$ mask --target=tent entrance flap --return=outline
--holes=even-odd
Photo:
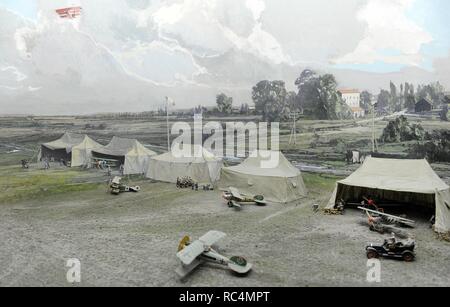
[[[359,203],[367,196],[376,200],[380,203],[404,205],[421,206],[431,209],[435,209],[435,194],[429,194],[406,192],[398,191],[384,190],[347,185],[338,183],[338,186],[335,201],[342,200],[346,202]]]
[[[104,159],[108,161],[115,161],[117,165],[118,166],[123,165],[125,162],[125,156],[115,156],[104,154],[99,153],[95,153],[94,155],[94,159],[96,160],[100,160]]]
[[[71,153],[67,153],[67,149],[57,149],[53,150],[48,148],[45,146],[41,146],[41,159],[46,158],[50,160],[59,161],[63,160],[66,161],[71,161],[72,154]]]

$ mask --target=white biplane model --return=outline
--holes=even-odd
[[[267,204],[262,195],[258,195],[253,197],[245,196],[247,195],[242,195],[238,189],[230,186],[228,190],[223,192],[222,197],[226,200],[229,207],[232,208],[241,209],[242,205],[251,204],[255,204],[258,206],[264,206]]]
[[[187,236],[183,238],[179,245],[177,256],[181,263],[181,267],[176,270],[176,272],[181,278],[185,277],[200,265],[206,262],[210,262],[226,266],[232,271],[240,275],[246,275],[252,268],[252,264],[247,262],[243,257],[234,256],[229,258],[218,253],[213,247],[215,245],[221,240],[226,237],[226,234],[218,231],[210,231],[199,239],[191,243],[191,239]]]

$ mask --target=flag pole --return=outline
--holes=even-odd
[[[169,119],[169,97],[166,97],[166,116],[167,134],[167,140],[168,152],[172,151],[171,150],[170,145],[170,136]]]

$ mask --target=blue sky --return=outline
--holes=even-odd
[[[37,1],[33,0],[0,0],[0,5],[8,8],[14,11],[19,13],[24,16],[31,19],[35,19],[37,14]]]
[[[449,16],[450,12],[450,0],[421,0],[416,2],[412,9],[408,12],[408,16],[433,35],[434,41],[431,43],[423,46],[422,51],[428,58],[424,66],[428,68],[432,67],[431,59],[435,57],[443,57],[448,56],[450,48],[450,20]]]
[[[421,54],[424,55],[424,61],[421,65],[422,68],[432,70],[434,58],[449,56],[450,46],[450,18],[448,17],[450,10],[450,0],[416,0],[407,13],[407,17],[412,20],[431,35],[434,40],[430,43],[422,45]],[[406,66],[403,64],[389,63],[378,61],[374,63],[359,64],[345,63],[335,65],[336,68],[351,69],[373,72],[387,72],[398,71]],[[8,8],[19,13],[24,16],[31,19],[36,19],[37,13],[37,0],[0,0],[0,5]],[[395,54],[397,50],[378,50],[380,54],[384,53]]]

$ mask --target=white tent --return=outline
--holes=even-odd
[[[99,149],[93,150],[93,157],[99,159],[108,159],[115,160],[124,165],[124,175],[139,174],[145,174],[149,158],[157,154],[145,147],[135,139],[129,139],[114,137],[109,144]]]
[[[259,195],[263,195],[269,202],[284,203],[288,203],[299,199],[307,195],[307,191],[300,171],[289,162],[281,152],[257,151],[249,155],[251,156],[238,166],[223,168],[221,174],[221,179],[219,185],[222,188],[234,187],[239,189],[240,193],[252,196]],[[278,162],[275,167],[267,168],[263,163],[268,161],[267,157],[272,154],[278,155]]]
[[[360,168],[347,178],[338,182],[332,197],[329,202],[328,208],[333,208],[338,200],[351,201],[361,201],[364,196],[376,196],[381,199],[409,204],[418,204],[431,207],[436,208],[436,222],[435,229],[439,232],[446,232],[450,231],[450,188],[439,177],[433,170],[426,160],[411,160],[385,159],[369,157]]]
[[[171,152],[152,157],[149,161],[146,174],[146,177],[158,181],[173,183],[176,183],[178,177],[183,177],[187,176],[191,178],[196,182],[202,184],[214,184],[219,178],[221,169],[223,164],[222,159],[219,158],[199,145],[192,146],[188,145],[183,145],[189,147],[188,149],[192,154],[181,157]]]
[[[58,161],[63,160],[71,162],[71,166],[74,167],[84,166],[88,165],[91,160],[93,150],[101,148],[103,146],[96,142],[86,135],[82,135],[69,133],[65,133],[60,139],[48,143],[42,144],[38,159],[40,160],[44,157]]]

